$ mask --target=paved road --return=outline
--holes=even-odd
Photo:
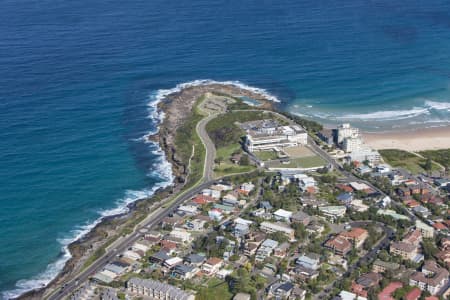
[[[369,265],[377,256],[379,250],[388,248],[391,240],[395,234],[393,229],[385,224],[379,222],[371,221],[355,221],[350,223],[351,227],[364,227],[370,224],[374,224],[378,226],[383,229],[384,233],[384,237],[374,245],[374,247],[362,257],[358,259],[356,263],[352,264],[343,275],[323,288],[321,292],[315,295],[314,294],[314,299],[325,299],[327,295],[337,280],[342,280],[342,278],[348,278],[353,271],[358,267],[364,265]]]
[[[214,166],[214,162],[216,151],[214,144],[207,133],[206,129],[206,125],[209,121],[218,116],[218,114],[212,114],[198,122],[196,129],[198,134],[204,145],[206,150],[206,155],[204,167],[204,181],[208,181],[213,180],[214,176],[214,172],[213,170]]]
[[[142,236],[138,230],[145,228],[149,229],[161,222],[163,218],[174,212],[179,205],[193,197],[206,187],[210,186],[213,182],[214,175],[213,171],[215,155],[216,150],[214,144],[206,132],[206,124],[218,115],[214,114],[201,120],[197,125],[196,130],[206,149],[206,154],[204,168],[204,173],[200,185],[190,189],[182,194],[167,208],[158,208],[153,212],[154,216],[144,223],[137,226],[132,234],[121,239],[116,242],[115,248],[110,247],[103,256],[98,259],[80,274],[68,282],[61,288],[49,296],[47,299],[52,300],[62,299],[72,293],[78,288],[79,284],[88,280],[92,275],[101,270],[106,265],[113,260],[116,255],[122,253],[127,249]]]
[[[142,237],[138,230],[145,228],[150,228],[160,223],[165,217],[174,212],[181,203],[191,198],[197,194],[203,189],[211,185],[215,181],[207,181],[192,189],[182,195],[168,207],[164,209],[162,208],[157,209],[153,218],[149,221],[137,227],[134,233],[124,238],[115,248],[108,251],[80,274],[75,278],[67,282],[64,288],[47,298],[51,300],[61,299],[69,295],[75,291],[79,284],[88,280],[95,273],[101,270],[107,264],[114,259],[115,256],[123,252],[127,249],[136,241]]]

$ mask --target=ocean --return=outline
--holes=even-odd
[[[123,211],[126,204],[170,183],[170,169],[156,145],[145,142],[142,136],[157,129],[159,115],[153,109],[162,90],[174,88],[178,84],[203,79],[222,81],[239,81],[250,86],[262,88],[279,99],[283,109],[332,124],[348,121],[369,131],[449,125],[450,121],[450,2],[442,0],[409,0],[405,1],[373,0],[221,1],[215,0],[183,1],[134,1],[2,0],[0,15],[0,238],[0,290],[3,298],[9,298],[46,283],[54,277],[68,258],[67,244],[82,235],[102,217]]]

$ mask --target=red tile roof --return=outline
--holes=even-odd
[[[416,207],[420,205],[420,203],[414,200],[405,200],[404,203],[406,205],[411,208],[412,208]]]
[[[222,259],[216,257],[212,257],[208,259],[205,263],[211,265],[216,265],[222,263]]]
[[[433,224],[433,227],[438,230],[443,230],[447,229],[447,228],[444,224],[440,222],[437,222]]]
[[[359,239],[364,236],[368,234],[368,231],[362,228],[356,227],[357,228],[353,228],[349,231],[345,231],[341,233],[340,232],[340,236],[345,237],[343,238]]]
[[[410,292],[406,294],[405,299],[408,300],[416,300],[420,298],[421,294],[421,290],[419,288],[415,287]]]
[[[216,200],[213,197],[205,195],[198,195],[191,201],[198,204],[205,204],[210,202],[214,202]]]
[[[348,192],[353,192],[353,188],[347,185],[343,184],[339,184],[335,186],[337,187],[337,188],[343,191]]]
[[[378,299],[381,300],[394,300],[394,298],[392,296],[393,293],[398,289],[403,287],[403,284],[400,282],[392,282],[381,291],[378,295]]]

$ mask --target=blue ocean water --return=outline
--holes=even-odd
[[[0,256],[0,290],[8,297],[45,283],[61,268],[64,261],[64,245],[86,230],[100,217],[118,210],[127,202],[149,193],[157,186],[167,183],[167,166],[161,165],[161,157],[154,145],[144,143],[139,137],[155,129],[156,123],[149,115],[148,103],[159,89],[171,88],[180,83],[199,79],[236,80],[265,89],[280,98],[283,108],[329,122],[351,121],[369,130],[379,130],[400,127],[445,125],[450,122],[450,2],[442,0],[384,1],[380,0],[318,1],[225,1],[213,0],[183,1],[94,1],[2,0],[0,12]]]

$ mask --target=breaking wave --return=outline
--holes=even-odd
[[[303,116],[310,116],[325,120],[348,121],[371,122],[380,122],[402,120],[410,120],[409,124],[447,123],[449,122],[450,117],[448,114],[450,111],[450,103],[437,101],[425,100],[421,106],[415,106],[410,109],[392,110],[385,110],[363,113],[350,113],[344,114],[321,112],[314,112],[309,110],[302,112],[304,113],[299,112],[296,114]],[[309,104],[306,108],[311,108]]]
[[[213,84],[233,85],[245,90],[251,91],[261,95],[268,100],[276,102],[280,102],[280,100],[263,89],[249,86],[238,81],[218,81],[205,79],[207,80],[197,80],[179,84],[170,89],[161,89],[151,93],[147,105],[149,119],[156,124],[155,130],[150,131],[145,135],[136,139],[132,139],[133,142],[140,142],[149,144],[149,150],[158,157],[147,175],[151,177],[156,177],[162,180],[150,188],[138,191],[132,190],[126,191],[124,197],[116,202],[115,208],[99,211],[99,217],[94,221],[78,227],[73,230],[67,237],[57,240],[61,245],[61,253],[56,261],[48,265],[46,269],[41,273],[29,279],[17,281],[15,290],[5,291],[1,297],[8,299],[15,298],[31,290],[44,287],[53,280],[64,267],[65,263],[72,257],[69,250],[69,245],[85,236],[105,218],[129,212],[128,205],[143,198],[151,197],[158,189],[167,187],[173,183],[174,178],[171,165],[166,158],[164,152],[159,146],[159,144],[149,140],[148,136],[159,132],[159,127],[165,116],[163,112],[158,109],[158,105],[163,99],[171,94],[179,92],[184,89],[190,87]]]

